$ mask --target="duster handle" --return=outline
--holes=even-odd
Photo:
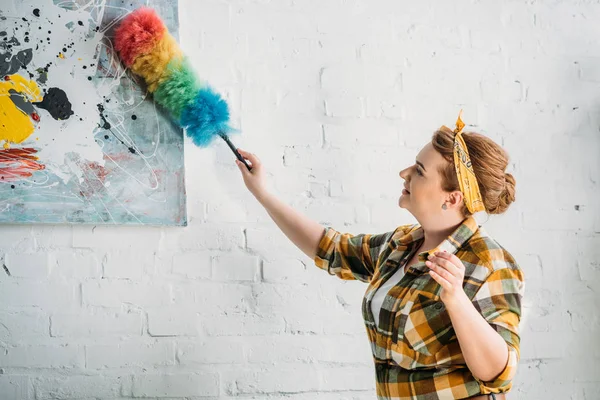
[[[252,169],[248,164],[245,159],[241,156],[237,149],[230,140],[227,135],[223,132],[222,131],[219,135],[227,144],[229,147],[233,152],[238,160],[244,163],[244,164],[250,172]]]

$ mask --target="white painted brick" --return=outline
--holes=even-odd
[[[32,227],[24,225],[16,225],[8,227],[2,227],[2,243],[0,244],[0,248],[4,251],[22,252],[25,253],[37,250],[36,249],[36,243],[34,238],[32,235]]]
[[[101,280],[90,280],[82,284],[82,294],[83,304],[87,305],[107,307],[119,307],[124,304],[128,304],[137,307],[151,307],[166,306],[172,303],[170,285],[159,282],[151,283],[147,284],[121,280],[111,280],[103,279]]]
[[[177,348],[177,359],[180,365],[189,365],[191,366],[205,364],[239,364],[245,361],[244,344],[248,340],[230,336],[219,337],[201,338],[195,341],[178,341]]]
[[[181,309],[195,310],[206,316],[242,312],[248,312],[254,304],[252,287],[248,285],[232,283],[200,282],[191,282],[187,283],[173,283],[173,292],[174,304]],[[212,307],[206,307],[207,304],[212,304]],[[215,303],[215,299],[219,299],[219,303]]]
[[[321,87],[329,93],[349,92],[354,93],[376,93],[393,89],[399,85],[401,79],[401,73],[395,68],[386,66],[353,64],[345,63],[338,65],[324,68],[321,74]]]
[[[332,146],[338,148],[347,148],[351,149],[357,146],[395,146],[399,145],[397,128],[393,124],[388,121],[379,119],[360,119],[356,120],[352,120],[347,123],[341,124],[328,124],[323,126],[326,142]]]
[[[285,363],[327,362],[336,363],[346,363],[351,364],[362,363],[370,367],[372,363],[372,357],[368,339],[362,335],[355,336],[341,335],[282,335],[280,336],[247,338],[246,342],[248,349],[248,362],[253,363],[269,364],[278,362]]]
[[[371,95],[365,99],[366,109],[366,117],[371,118],[376,118],[385,120],[396,120],[405,118],[405,107],[402,101],[403,97],[401,91],[396,91],[398,92],[387,94],[389,93],[378,95]],[[396,143],[392,138],[391,144]]]
[[[243,77],[248,84],[260,84],[266,81],[270,84],[286,89],[297,91],[304,91],[314,89],[318,86],[318,78],[319,66],[311,61],[299,60],[291,64],[270,61],[262,62],[255,62],[245,65]],[[268,124],[268,120],[263,122]]]
[[[214,280],[225,281],[256,281],[259,277],[259,261],[257,257],[239,254],[241,255],[216,256],[214,260],[213,272],[212,275]]]
[[[178,397],[203,396],[217,396],[219,393],[219,375],[212,373],[204,373],[200,374],[151,374],[134,376],[133,385],[133,395],[136,397],[167,397],[171,396]]]
[[[329,193],[328,184],[325,182],[309,182],[309,189],[310,197],[313,198],[317,198],[322,199],[326,197],[328,197],[328,191]]]
[[[185,311],[174,309],[157,309],[148,311],[148,333],[152,336],[158,337],[161,336],[196,336],[199,334],[200,322],[198,313],[193,311]]]
[[[27,307],[41,307],[45,309],[53,309],[71,306],[75,304],[75,293],[77,288],[73,285],[58,283],[19,281],[13,279],[12,281],[0,282],[0,303],[6,306]]]
[[[287,320],[286,332],[302,334],[350,334],[354,335],[365,334],[365,326],[359,309],[350,313],[342,311],[329,311],[307,310],[304,312],[296,312],[293,319]],[[335,321],[335,324],[328,323],[328,321]]]
[[[100,369],[123,368],[142,367],[146,368],[163,366],[174,365],[175,361],[174,343],[157,341],[149,343],[144,343],[129,341],[124,343],[118,343],[110,345],[87,345],[85,349],[86,355],[86,367],[90,369]]]
[[[66,225],[35,225],[31,232],[31,237],[35,240],[36,250],[46,251],[58,249],[67,248],[72,245],[73,237],[73,227]]]
[[[72,337],[77,338],[82,337],[129,336],[140,336],[142,332],[142,315],[138,312],[130,312],[126,313],[97,311],[96,313],[66,314],[56,314],[51,316],[51,336],[56,337]]]
[[[300,260],[292,258],[281,258],[279,259],[272,259],[263,263],[263,277],[266,283],[272,283],[305,284],[310,282],[311,275],[307,271],[307,266]]]
[[[298,145],[303,145],[318,146],[321,142],[322,134],[321,123],[317,121],[304,117],[300,116],[291,117],[287,116],[270,115],[266,116],[262,115],[255,115],[243,110],[242,115],[242,128],[246,131],[255,131],[255,140],[273,145],[289,146]]]
[[[565,352],[564,348],[560,346],[555,346],[556,342],[560,336],[560,333],[546,332],[537,332],[535,335],[535,340],[530,339],[531,335],[527,332],[523,332],[521,333],[523,343],[528,343],[528,345],[521,349],[521,357],[523,360],[534,359],[559,359],[564,356]]]
[[[208,335],[215,336],[249,336],[275,334],[283,333],[286,325],[284,317],[280,315],[260,315],[259,314],[230,314],[222,316],[216,316],[207,318],[202,330]]]
[[[330,201],[321,201],[315,200],[302,205],[295,206],[297,209],[317,222],[323,225],[338,225],[340,226],[354,223],[356,219],[355,209],[353,205],[340,203],[336,204]]]
[[[242,200],[238,199],[232,199],[232,201],[224,201],[222,200],[218,203],[210,203],[207,208],[207,222],[212,223],[232,223],[255,222],[258,218],[256,214],[251,214]]]
[[[188,227],[183,229],[176,233],[174,239],[177,241],[172,245],[168,245],[169,250],[171,248],[185,250],[219,250],[228,251],[241,246],[242,242],[242,231],[239,226],[219,226],[203,224]]]
[[[314,365],[298,364],[293,367],[288,366],[286,367],[279,366],[270,368],[266,370],[261,370],[253,371],[249,370],[232,373],[225,375],[224,379],[231,395],[260,394],[264,396],[271,393],[275,394],[280,392],[287,393],[293,393],[314,391],[318,391],[320,386],[319,373]],[[302,375],[302,380],[297,378]]]
[[[293,313],[311,310],[318,310],[324,308],[328,308],[337,303],[337,301],[333,295],[322,290],[317,285],[301,286],[286,286],[266,284],[263,284],[254,286],[254,293],[257,309],[264,313],[270,312],[275,314],[286,313]]]
[[[0,342],[11,343],[18,343],[22,341],[30,341],[42,338],[49,337],[49,318],[44,312],[36,310],[26,311],[0,312]]]
[[[348,306],[352,309],[360,309],[362,305],[363,298],[366,288],[362,282],[356,281],[343,281],[340,285],[336,285],[335,290],[335,294],[338,301],[345,306]]]
[[[173,255],[172,262],[172,274],[181,275],[193,279],[207,279],[211,277],[211,273],[212,257],[210,253],[204,252],[188,252],[190,253],[177,254]]]
[[[250,228],[246,229],[247,245],[247,249],[268,259],[277,256],[273,254],[273,248],[277,248],[279,252],[288,255],[300,256],[303,254],[282,232],[271,229],[259,228],[258,229]]]
[[[43,280],[47,278],[49,273],[49,264],[48,255],[44,253],[30,254],[18,254],[10,253],[5,255],[4,262],[5,265],[10,271],[11,276],[18,278],[27,278],[37,280]]]
[[[331,96],[324,100],[324,114],[331,117],[361,118],[365,116],[365,105],[366,101],[364,97],[353,95],[341,95],[337,96]]]
[[[77,226],[73,228],[73,248],[80,248],[103,249],[130,249],[134,248],[141,249],[157,249],[161,234],[160,228],[148,226],[142,227],[118,226]]]
[[[82,368],[84,365],[84,359],[83,348],[79,346],[72,346],[68,345],[62,346],[45,346],[39,345],[35,346],[25,345],[13,348],[7,348],[4,352],[0,353],[0,367],[17,368],[71,368],[75,367]]]
[[[0,394],[1,392],[4,400],[16,400],[33,399],[33,391],[28,388],[30,388],[29,379],[26,375],[0,375]]]
[[[152,250],[145,249],[147,250],[131,251],[112,251],[106,254],[103,263],[103,278],[118,278],[136,280],[140,280],[142,277],[145,270],[151,269],[154,265],[154,255]]]
[[[372,367],[365,367],[340,368],[328,369],[320,372],[320,377],[322,381],[321,389],[326,391],[343,390],[375,390],[375,375]]]
[[[102,274],[100,259],[97,254],[91,253],[84,253],[75,250],[71,251],[53,253],[53,258],[54,262],[51,269],[50,276],[55,279],[63,278],[72,279],[101,278]]]
[[[36,393],[36,399],[45,400],[51,400],[59,398],[88,398],[92,397],[101,398],[114,398],[120,396],[123,382],[131,378],[124,376],[81,376],[74,375],[66,377],[38,377],[34,379],[34,385]]]

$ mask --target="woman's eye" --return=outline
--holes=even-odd
[[[419,169],[420,168],[416,168],[417,174],[423,176],[423,175]]]

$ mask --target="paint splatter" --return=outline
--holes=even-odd
[[[40,10],[37,8],[33,10],[33,12],[34,16],[39,17],[40,17]]]
[[[34,126],[29,116],[30,112],[34,110],[27,104],[42,100],[39,87],[34,81],[28,80],[19,75],[11,75],[8,80],[0,81],[0,114],[1,118],[0,129],[0,140],[5,140],[5,148],[11,143],[20,143],[29,137],[34,130]]]
[[[111,132],[116,139],[120,141],[123,145],[127,146],[130,153],[135,154],[137,153],[136,149],[132,146],[128,146],[125,142],[114,134],[111,129],[111,125],[106,119],[105,115],[103,114],[105,110],[104,106],[100,103],[97,106],[102,122],[101,128],[102,128]],[[108,139],[108,135],[105,135],[105,139]]]
[[[97,104],[97,106],[102,122],[101,128],[108,130],[111,128],[111,124],[107,121],[105,115],[103,114],[105,110],[104,106],[101,104]]]
[[[49,63],[45,68],[40,68],[36,69],[36,72],[38,72],[38,75],[37,82],[41,84],[45,84],[47,82],[48,76],[48,69],[50,65]]]
[[[10,51],[5,53],[0,53],[0,75],[9,75],[17,73],[21,68],[26,68],[28,64],[32,61],[33,57],[33,49],[25,49],[18,52],[14,57]]]
[[[65,120],[75,113],[71,109],[72,106],[67,97],[66,93],[62,90],[58,88],[50,88],[44,96],[42,101],[34,103],[33,104],[48,111],[53,118],[57,120]]]
[[[38,157],[33,155],[38,151],[32,148],[15,148],[0,150],[0,182],[11,182],[30,177],[36,171],[45,169],[45,166],[37,161]]]

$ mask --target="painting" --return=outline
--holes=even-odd
[[[140,5],[152,6],[160,14],[171,33],[177,38],[178,26],[177,2],[169,0],[150,0],[143,2],[112,0],[8,0],[4,0],[0,15],[0,223],[183,225],[187,224],[184,168],[183,133],[152,100],[139,80],[124,68],[112,46],[112,34],[121,19]]]

